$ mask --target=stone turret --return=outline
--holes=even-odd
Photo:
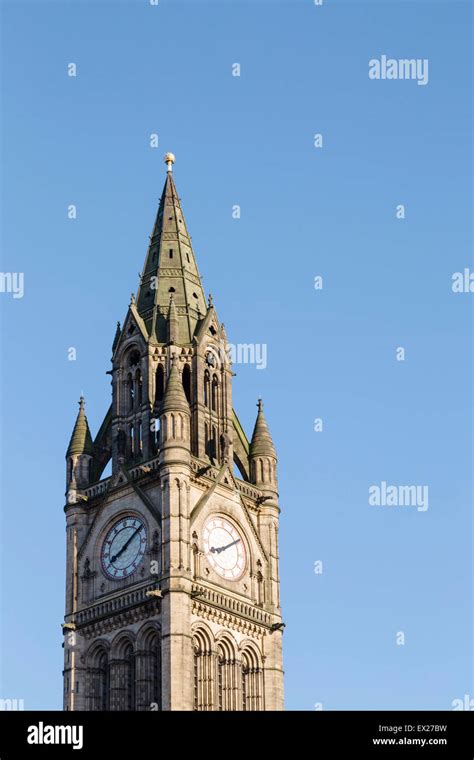
[[[85,411],[85,401],[82,395],[79,401],[79,410],[66,455],[67,466],[66,483],[68,494],[74,492],[78,488],[80,489],[88,486],[91,478],[91,470],[94,454],[94,450],[93,443]]]
[[[160,412],[160,464],[170,461],[178,460],[189,465],[190,457],[190,408],[184,391],[176,355],[172,355],[171,368]]]
[[[251,482],[258,486],[261,490],[277,495],[277,475],[276,470],[277,458],[274,446],[263,411],[263,401],[259,398],[258,405],[258,413],[250,445],[249,453],[250,471]]]

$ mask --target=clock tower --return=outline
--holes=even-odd
[[[250,711],[283,709],[282,633],[278,548],[279,512],[276,455],[260,399],[250,442],[232,405],[232,370],[225,331],[210,297],[206,300],[173,175],[174,156],[166,153],[167,174],[136,297],[132,296],[123,325],[118,324],[112,348],[112,403],[94,440],[88,425],[83,397],[66,456],[66,524],[67,528],[66,603],[64,630],[64,710],[142,710]],[[102,476],[111,460],[111,476]]]

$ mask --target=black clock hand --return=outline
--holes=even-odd
[[[115,562],[128,547],[133,539],[139,532],[140,531],[142,526],[138,527],[134,532],[119,551],[118,552],[118,553],[111,558],[111,563]]]
[[[234,545],[240,541],[240,538],[236,540],[225,546],[216,548],[212,547],[211,547],[210,551],[213,553],[220,553],[224,551]]]

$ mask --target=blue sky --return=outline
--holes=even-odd
[[[163,152],[176,153],[175,177],[204,284],[233,343],[266,343],[269,367],[236,366],[234,406],[250,435],[260,394],[278,451],[281,500],[281,564],[287,709],[312,710],[317,702],[325,709],[450,709],[453,700],[473,693],[472,556],[472,294],[453,294],[451,275],[472,265],[471,6],[469,2],[323,2],[165,2],[155,7],[143,2],[2,2],[2,272],[24,272],[24,298],[0,293],[2,348],[1,402],[2,446],[2,665],[0,697],[24,698],[26,708],[60,709],[65,555],[64,456],[82,390],[86,396],[88,420],[95,435],[110,402],[109,364],[116,321],[123,319],[143,261],[165,175]],[[369,80],[368,60],[382,56],[429,59],[429,83]],[[368,506],[368,487],[381,483],[429,485],[429,509]],[[77,205],[77,220],[67,219],[68,204]],[[405,204],[406,218],[395,219],[396,205]],[[148,146],[151,132],[159,135],[159,149]],[[323,134],[323,148],[314,148],[314,133]],[[405,362],[396,361],[396,347],[405,347]],[[232,205],[241,205],[241,219],[232,219]],[[323,418],[323,433],[313,431],[316,417]],[[77,64],[77,77],[66,76],[70,62]],[[323,276],[323,290],[313,289],[316,275]],[[77,361],[68,361],[68,347],[77,349]],[[235,62],[241,64],[241,77],[231,76]],[[317,560],[324,562],[322,575],[313,572]],[[403,647],[395,642],[399,631],[406,635]]]

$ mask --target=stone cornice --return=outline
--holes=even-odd
[[[138,589],[131,590],[98,603],[76,613],[74,621],[77,631],[87,639],[94,638],[108,632],[119,629],[156,615],[160,613],[160,600],[155,597],[148,597],[147,592],[154,589],[154,584],[149,584]]]
[[[251,603],[237,599],[219,591],[211,589],[199,584],[193,584],[192,593],[194,595],[192,609],[193,614],[204,619],[217,623],[226,627],[257,638],[261,638],[269,633],[272,618],[269,613]]]

